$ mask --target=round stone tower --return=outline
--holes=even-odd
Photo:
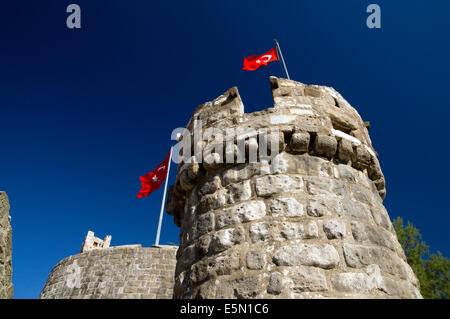
[[[289,80],[271,77],[270,82],[275,107],[246,115],[237,88],[232,88],[213,101],[199,106],[186,127],[190,135],[184,133],[180,145],[186,137],[194,138],[196,128],[201,120],[202,130],[213,129],[215,133],[200,141],[203,152],[222,142],[224,153],[210,152],[202,162],[193,160],[198,152],[198,142],[191,143],[192,151],[178,167],[175,185],[170,188],[166,210],[181,229],[175,276],[174,298],[421,298],[418,280],[409,266],[382,201],[385,196],[385,180],[368,133],[369,123],[363,122],[357,111],[337,92],[329,87],[304,84]],[[237,135],[232,143],[215,141],[216,133],[228,129],[243,133],[251,129],[254,133]],[[269,145],[269,157],[259,154],[252,158],[251,151],[260,149],[263,144]],[[245,154],[241,154],[238,144],[244,140]],[[268,132],[278,132],[276,139],[268,139]]]
[[[39,299],[172,299],[174,281],[173,276],[175,265],[175,255],[177,247],[163,245],[148,247],[143,247],[139,245],[127,245],[110,247],[111,236],[106,236],[105,240],[95,237],[93,232],[89,231],[79,254],[67,257],[54,266],[43,289],[40,294]]]

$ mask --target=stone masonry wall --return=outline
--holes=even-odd
[[[12,230],[10,225],[9,204],[8,198],[5,192],[0,192],[0,299],[8,299],[13,298],[13,286],[11,281],[12,277]]]
[[[177,255],[174,298],[421,298],[418,281],[408,264],[382,201],[385,196],[385,180],[369,137],[367,127],[355,109],[334,89],[271,77],[271,85],[275,108],[249,114],[244,113],[243,105],[236,88],[231,89],[215,100],[199,106],[187,126],[192,131],[196,120],[203,120],[203,127],[227,128],[246,127],[257,129],[277,128],[282,132],[279,145],[279,154],[270,160],[259,160],[251,164],[246,153],[246,162],[241,164],[199,163],[180,163],[175,183],[170,189],[166,209],[180,228],[180,245]],[[246,146],[257,148],[261,136],[253,136],[246,141]],[[228,152],[233,152],[236,158],[236,147],[224,148]],[[204,143],[207,150],[211,141]]]
[[[137,245],[133,247],[120,246],[90,251],[71,256],[60,261],[52,270],[39,298],[44,299],[96,299],[100,298],[113,299],[171,299],[173,293],[176,246],[141,247]]]

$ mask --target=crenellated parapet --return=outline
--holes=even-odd
[[[374,184],[380,197],[384,199],[386,194],[385,181],[376,153],[371,143],[367,128],[368,124],[363,122],[357,111],[336,91],[330,87],[314,85],[306,85],[295,81],[271,77],[270,81],[274,107],[248,114],[244,112],[244,107],[236,86],[214,100],[200,105],[194,112],[186,128],[190,132],[192,144],[191,155],[195,156],[194,134],[196,121],[202,122],[202,131],[212,128],[223,131],[231,129],[241,134],[245,142],[245,160],[238,163],[251,163],[248,150],[252,147],[258,150],[258,144],[261,140],[260,135],[276,130],[279,134],[279,151],[291,154],[307,154],[327,159],[331,162],[348,165],[364,173]],[[236,151],[239,135],[234,139],[234,148],[223,142],[224,155],[218,154],[216,159],[220,159],[222,163],[207,164],[202,156],[197,154],[197,163],[180,163],[175,184],[169,191],[166,211],[175,217],[175,222],[179,227],[183,216],[186,197],[190,190],[207,175],[231,165],[223,158],[231,151],[235,159],[234,163],[238,164]],[[206,150],[214,145],[215,141],[202,140],[202,149]],[[254,131],[253,135],[244,133],[250,129]],[[255,158],[252,162],[258,162],[260,158]]]

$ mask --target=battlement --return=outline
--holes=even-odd
[[[201,121],[203,130],[213,129],[224,131],[232,129],[236,132],[243,132],[240,137],[246,139],[246,151],[251,147],[257,149],[260,142],[266,140],[268,132],[277,130],[279,140],[277,153],[304,154],[325,158],[334,163],[349,165],[365,174],[373,183],[380,197],[384,199],[386,193],[384,177],[368,133],[368,124],[363,121],[356,110],[336,91],[331,87],[305,84],[290,80],[270,77],[270,85],[274,106],[265,110],[246,114],[242,100],[236,87],[230,89],[216,99],[198,106],[186,127],[193,141],[197,122]],[[230,166],[222,158],[234,152],[235,164],[242,163],[235,160],[239,157],[237,146],[240,136],[235,136],[234,145],[230,145],[223,141],[224,155],[214,154],[209,155],[210,161],[183,163],[179,165],[175,185],[170,188],[166,207],[166,211],[175,217],[174,221],[180,227],[183,216],[186,198],[195,185],[206,177]],[[202,139],[203,150],[211,150],[219,143],[213,139]],[[199,157],[195,152],[195,146],[192,142],[191,152],[188,157]],[[245,162],[253,162],[246,152]],[[253,161],[267,165],[258,157]],[[269,161],[269,166],[276,161],[276,157]],[[247,133],[250,129],[254,133]]]

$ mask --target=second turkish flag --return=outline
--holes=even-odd
[[[276,47],[275,47],[270,50],[262,55],[254,55],[244,58],[243,70],[252,71],[256,70],[263,66],[267,65],[271,62],[280,60],[278,58]]]
[[[145,197],[149,195],[161,186],[162,182],[166,179],[168,170],[168,166],[170,158],[170,152],[168,153],[164,161],[153,171],[145,175],[140,177],[142,188],[138,193],[137,198]]]

